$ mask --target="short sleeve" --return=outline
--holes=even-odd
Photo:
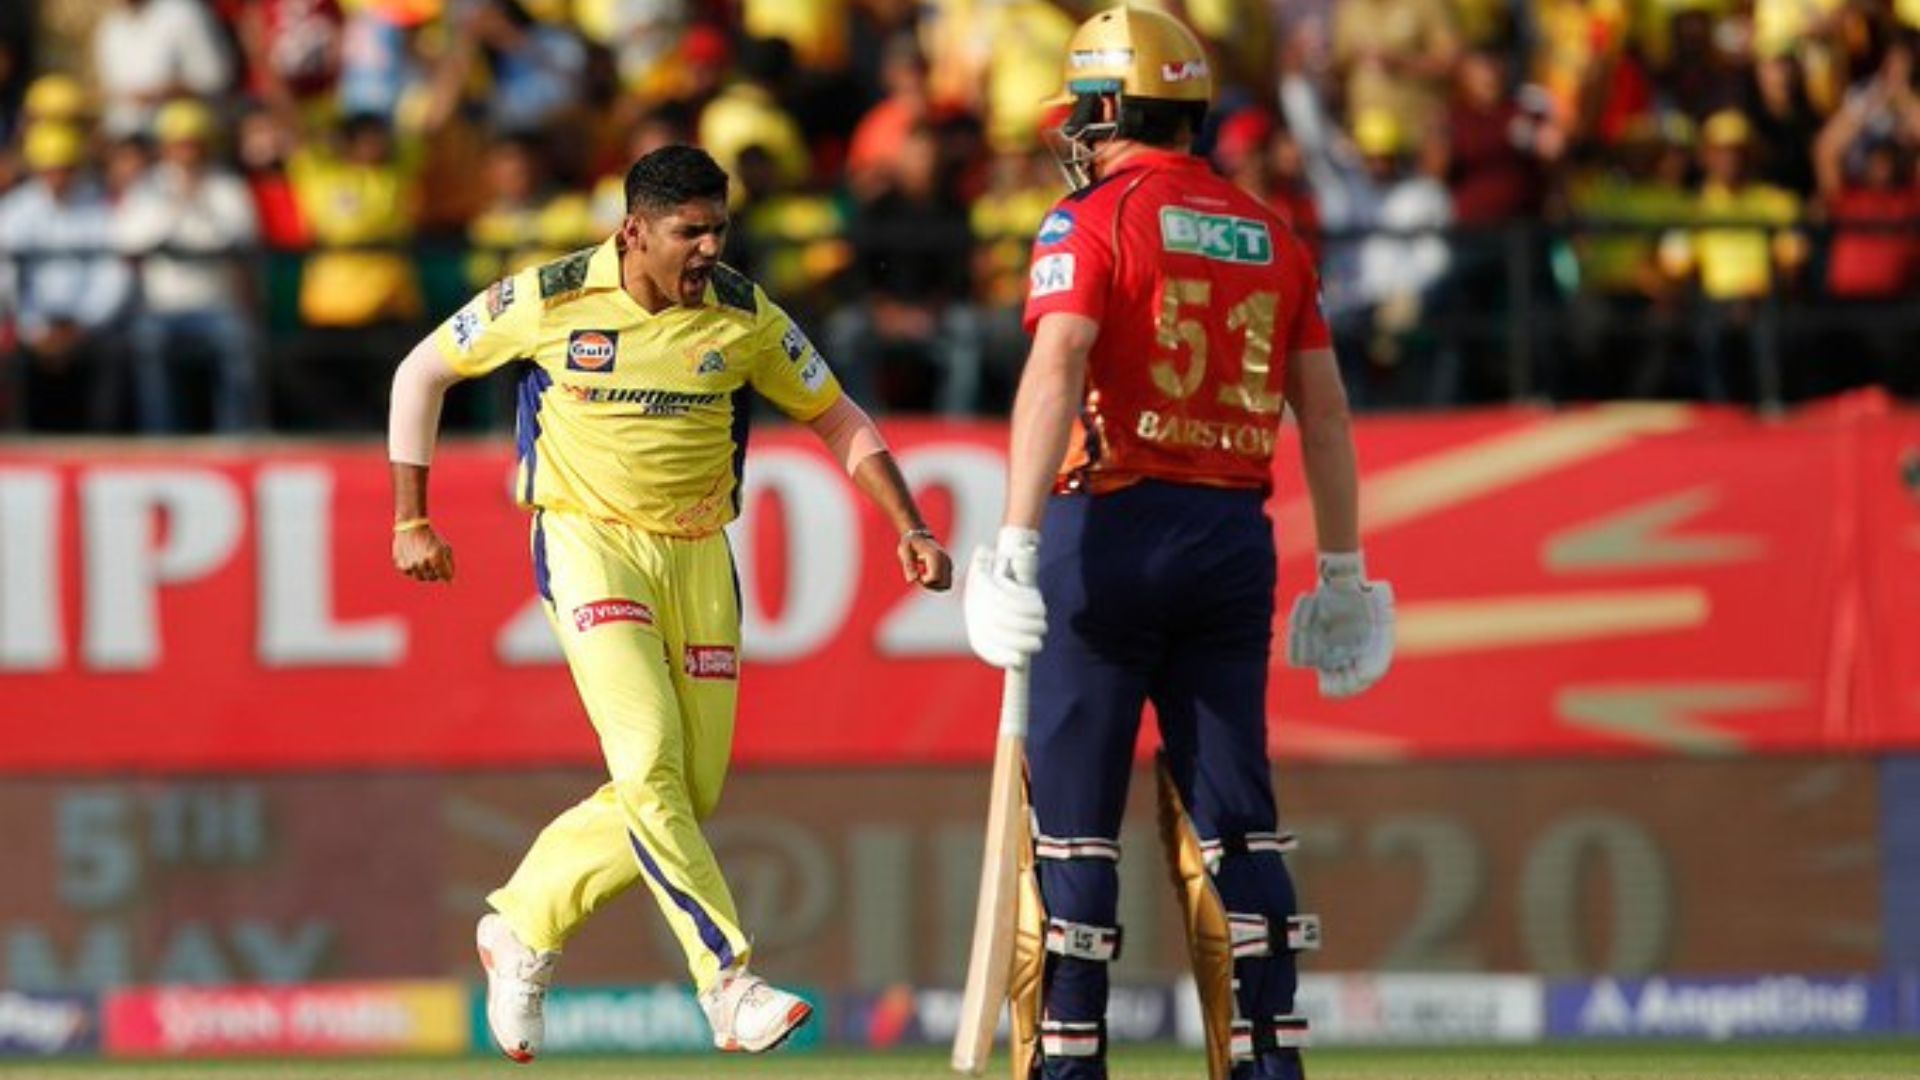
[[[843,391],[824,357],[786,312],[766,299],[763,293],[760,306],[764,314],[753,336],[754,348],[750,380],[755,389],[790,418],[799,422],[813,420],[843,397]]]
[[[1324,315],[1324,304],[1319,277],[1311,263],[1296,243],[1295,250],[1299,270],[1295,277],[1297,284],[1293,292],[1289,326],[1288,355],[1331,347],[1332,340]]]
[[[458,374],[469,378],[484,375],[517,359],[532,357],[541,314],[535,267],[495,282],[449,317],[434,333],[435,342]]]
[[[1098,321],[1105,315],[1113,264],[1109,229],[1095,219],[1086,204],[1062,201],[1044,218],[1035,238],[1029,272],[1029,288],[1023,321],[1027,333],[1032,333],[1043,316],[1056,313],[1078,314]]]

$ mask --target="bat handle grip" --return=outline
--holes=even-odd
[[[1014,738],[1022,739],[1027,735],[1029,716],[1029,661],[1017,667],[1007,669],[1004,673],[998,735],[1001,739]]]

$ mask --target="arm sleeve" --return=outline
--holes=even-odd
[[[1114,262],[1106,214],[1096,217],[1083,202],[1062,202],[1044,219],[1036,237],[1031,257],[1029,290],[1023,320],[1026,331],[1032,334],[1043,316],[1058,313],[1077,314],[1100,322],[1104,318]]]
[[[439,347],[436,335],[422,340],[397,367],[392,386],[388,431],[389,461],[426,466],[431,463],[436,441],[444,395],[460,378]]]
[[[435,330],[430,339],[453,371],[463,378],[482,376],[516,359],[532,358],[540,323],[541,308],[535,267],[496,282],[459,309]]]
[[[849,397],[843,395],[823,413],[808,422],[810,427],[841,463],[851,476],[861,461],[875,453],[886,451],[888,446],[867,413]]]
[[[810,422],[824,414],[843,397],[843,391],[825,359],[793,320],[761,294],[760,305],[764,314],[754,337],[755,347],[749,378],[755,389],[790,418],[799,422]]]

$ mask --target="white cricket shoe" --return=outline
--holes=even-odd
[[[487,977],[487,1019],[493,1039],[506,1057],[523,1064],[532,1061],[541,1049],[544,1030],[544,1001],[559,952],[536,952],[521,942],[500,914],[488,913],[480,919],[476,931],[477,950]]]
[[[699,996],[699,1002],[713,1030],[715,1047],[723,1051],[766,1052],[779,1046],[811,1018],[812,1006],[796,995],[777,989],[764,980],[742,969],[722,976],[720,981]]]

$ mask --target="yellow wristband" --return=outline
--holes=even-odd
[[[397,534],[415,529],[427,527],[430,523],[429,517],[417,517],[398,521],[393,526],[393,532]]]

